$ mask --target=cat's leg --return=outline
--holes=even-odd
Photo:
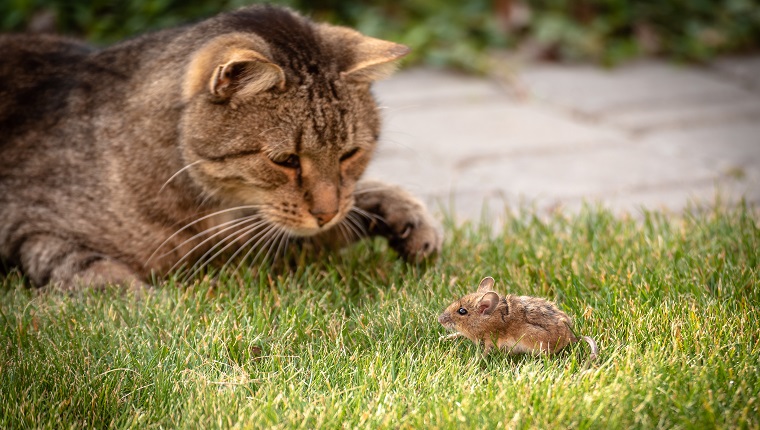
[[[117,285],[138,291],[143,290],[147,286],[134,271],[124,264],[62,236],[40,232],[22,237],[23,242],[19,244],[18,253],[22,268],[31,281],[40,286],[49,286],[66,290],[72,290],[80,288],[100,288],[110,285]]]
[[[410,261],[420,261],[440,251],[443,239],[442,229],[440,225],[430,214],[422,202],[404,189],[378,181],[368,181],[358,183],[354,193],[356,210],[359,214],[353,219],[361,219],[364,223],[365,230],[371,235],[378,235],[386,237],[391,247],[395,250],[404,258]]]

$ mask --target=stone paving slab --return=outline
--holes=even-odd
[[[639,145],[627,147],[610,147],[578,153],[564,153],[537,157],[531,156],[492,160],[466,170],[460,177],[459,185],[469,190],[479,186],[493,187],[508,190],[519,195],[549,197],[559,201],[565,198],[578,199],[616,194],[629,189],[651,188],[663,184],[703,182],[712,178],[715,173],[708,167],[702,166],[680,157],[669,156]],[[491,179],[496,175],[505,180],[504,184],[490,184]]]
[[[653,154],[660,156],[668,156],[680,159],[694,166],[702,166],[710,168],[717,174],[735,170],[754,171],[760,167],[760,115],[758,121],[729,124],[721,126],[698,127],[664,130],[641,139],[642,144],[651,150]]]
[[[426,153],[445,153],[452,161],[466,157],[504,153],[518,149],[525,150],[556,148],[586,142],[603,141],[620,142],[623,137],[622,133],[600,124],[588,124],[563,116],[544,106],[537,104],[521,104],[505,98],[484,102],[451,101],[445,105],[411,108],[387,113],[385,132],[390,143],[402,138],[405,144],[414,144],[414,150]]]
[[[660,103],[640,109],[623,111],[614,111],[604,115],[604,121],[612,125],[633,133],[647,133],[657,129],[703,127],[709,124],[722,125],[732,122],[743,122],[748,119],[760,118],[760,98],[750,92],[741,94],[714,96],[706,99],[682,98],[666,103]]]
[[[603,115],[618,111],[645,110],[662,103],[671,103],[675,100],[680,99],[707,101],[711,98],[740,97],[746,92],[732,81],[717,76],[707,68],[693,68],[656,61],[643,61],[616,69],[604,69],[588,65],[535,65],[525,67],[520,74],[520,79],[536,98],[589,115]]]
[[[752,57],[733,57],[723,58],[715,61],[713,65],[715,69],[726,74],[732,80],[739,83],[744,87],[756,91],[760,91],[760,56]]]
[[[530,65],[522,67],[516,81],[527,90],[528,97],[517,99],[510,87],[495,80],[426,69],[412,69],[377,85],[374,92],[384,109],[385,123],[379,151],[367,175],[405,186],[439,210],[452,208],[459,219],[478,219],[486,201],[491,218],[508,208],[532,206],[544,211],[562,207],[577,211],[585,202],[607,206],[617,212],[638,212],[642,209],[682,210],[690,201],[713,202],[718,191],[729,201],[745,196],[750,202],[760,203],[760,92],[754,91],[756,69],[760,76],[760,57],[744,59],[725,59],[707,67],[684,67],[656,61],[646,61],[610,71],[590,66]]]

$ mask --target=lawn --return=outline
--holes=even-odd
[[[693,209],[680,216],[647,211],[628,218],[591,206],[577,214],[561,213],[539,218],[529,209],[509,218],[493,232],[488,221],[478,224],[446,222],[446,240],[440,258],[424,267],[399,262],[380,240],[370,241],[312,262],[297,254],[291,267],[221,274],[212,284],[208,275],[186,286],[165,280],[154,294],[139,299],[114,291],[65,294],[28,288],[14,271],[0,279],[0,428],[260,428],[760,428],[760,216],[755,208],[718,205],[712,209]],[[575,320],[576,331],[593,336],[600,346],[600,359],[589,365],[587,346],[578,344],[552,357],[487,355],[466,339],[439,340],[445,332],[435,318],[451,300],[473,289],[485,274],[495,277],[499,291],[552,298]]]

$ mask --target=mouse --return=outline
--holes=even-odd
[[[448,339],[464,336],[477,344],[484,343],[484,356],[494,349],[504,350],[511,354],[553,354],[582,339],[587,342],[591,350],[589,358],[594,361],[598,355],[597,343],[589,336],[577,337],[572,330],[572,322],[569,316],[549,300],[532,296],[500,295],[494,291],[495,280],[491,277],[485,277],[481,281],[476,292],[468,294],[450,304],[438,318],[439,323],[455,333],[442,337]]]

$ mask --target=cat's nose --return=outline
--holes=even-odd
[[[310,211],[310,212],[314,217],[317,221],[319,228],[330,222],[336,216],[338,212],[337,211],[328,211],[324,212]]]

